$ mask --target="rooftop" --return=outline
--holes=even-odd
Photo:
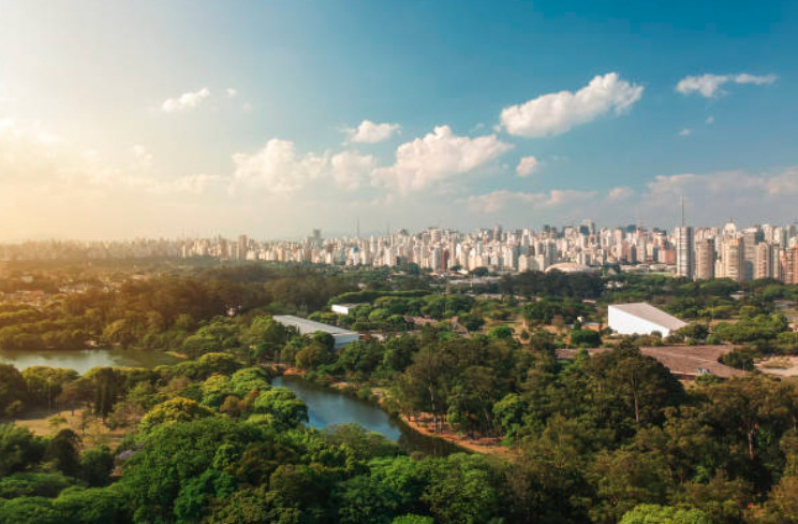
[[[610,305],[609,307],[626,313],[659,325],[672,331],[676,331],[689,324],[645,302],[640,303],[618,304]]]
[[[717,361],[721,356],[734,350],[734,346],[716,345],[705,345],[703,346],[679,346],[641,347],[641,353],[655,359],[668,368],[673,375],[685,378],[694,378],[706,374],[713,374],[721,378],[727,378],[746,375],[747,372],[724,365]],[[574,358],[579,350],[573,349],[558,349],[557,354],[558,358],[565,359]],[[607,348],[596,348],[586,350],[592,355],[611,350]]]
[[[355,332],[334,326],[322,323],[291,315],[274,315],[273,319],[283,325],[294,327],[302,334],[310,334],[318,332],[325,332],[334,335],[355,334]]]

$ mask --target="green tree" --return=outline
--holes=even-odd
[[[0,477],[6,476],[16,472],[23,471],[37,464],[42,460],[45,450],[45,445],[42,439],[33,435],[27,428],[19,427],[12,424],[0,424]]]
[[[9,416],[15,415],[21,411],[25,401],[27,400],[27,385],[21,373],[12,365],[0,363],[0,413]]]
[[[180,422],[186,422],[200,419],[213,417],[215,413],[207,407],[201,405],[195,401],[182,397],[176,397],[157,405],[144,416],[141,422],[140,428],[143,433],[149,432],[160,426],[166,426]]]
[[[636,507],[624,515],[619,524],[712,524],[705,514],[697,509],[683,509],[653,504],[643,504]]]

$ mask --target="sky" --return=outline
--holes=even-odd
[[[679,196],[684,194],[688,220],[696,225],[788,223],[798,218],[798,6],[795,2],[447,1],[380,0],[212,1],[0,0],[0,241],[53,238],[110,239],[247,234],[262,239],[297,239],[320,227],[325,236],[354,235],[358,219],[363,233],[434,226],[467,230],[501,224],[507,228],[567,225],[589,218],[606,227],[635,223],[668,228],[677,225]]]

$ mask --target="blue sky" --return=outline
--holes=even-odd
[[[94,0],[55,3],[38,0],[0,1],[0,239],[51,236],[93,238],[246,232],[257,237],[295,238],[318,226],[331,234],[353,233],[358,216],[364,230],[435,225],[467,229],[501,223],[508,227],[538,227],[544,223],[567,224],[589,216],[608,226],[635,222],[638,212],[646,224],[670,227],[675,223],[677,195],[684,193],[696,224],[716,225],[732,217],[743,223],[793,221],[798,193],[798,96],[795,51],[798,47],[798,8],[794,2],[435,2],[391,1],[213,2],[204,0],[105,2]]]

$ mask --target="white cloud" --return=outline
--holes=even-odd
[[[466,202],[472,211],[488,214],[497,212],[509,205],[519,203],[534,207],[553,207],[591,199],[597,194],[591,191],[565,190],[552,190],[548,192],[530,193],[499,190],[487,194],[469,197]]]
[[[226,92],[227,97],[232,99],[237,97],[238,93],[237,89],[233,88],[228,88],[227,87]]]
[[[625,186],[619,186],[610,190],[607,196],[607,199],[612,202],[620,202],[628,200],[635,192],[630,188]]]
[[[707,74],[696,76],[688,76],[679,81],[676,87],[676,91],[684,95],[698,93],[706,98],[711,98],[724,93],[721,87],[728,83],[762,85],[772,84],[778,79],[777,75],[771,74],[760,76],[751,75],[746,73],[721,75]]]
[[[684,137],[688,136],[692,134],[692,129],[688,128],[684,128],[678,132],[678,135]]]
[[[576,92],[564,91],[544,95],[522,104],[504,108],[501,113],[501,123],[510,135],[529,137],[541,137],[559,135],[578,125],[588,123],[612,111],[619,114],[627,110],[642,97],[644,88],[620,79],[618,74],[613,72],[593,78],[588,85]]]
[[[209,88],[202,88],[202,89],[192,92],[185,93],[175,98],[170,98],[163,102],[161,106],[161,111],[168,113],[191,110],[196,108],[206,99],[211,95]]]
[[[730,217],[749,222],[760,222],[772,219],[778,220],[794,216],[795,202],[798,191],[798,167],[790,167],[774,173],[751,174],[744,171],[728,171],[703,174],[694,174],[690,173],[668,176],[658,176],[647,184],[647,190],[642,200],[643,207],[655,216],[668,218],[669,214],[675,219],[678,202],[682,194],[690,201],[700,203],[689,211],[691,222],[709,224]]]
[[[709,124],[713,124],[715,121],[714,117],[711,115],[706,118],[705,123],[709,125]]]
[[[760,76],[751,75],[746,73],[742,73],[734,76],[734,82],[738,84],[768,85],[774,83],[778,78],[776,74],[771,74]]]
[[[154,159],[153,155],[142,145],[135,145],[132,147],[132,151],[135,161],[136,167],[142,170],[148,170],[152,168]]]
[[[333,178],[336,184],[341,188],[348,191],[352,191],[361,187],[366,180],[370,177],[376,166],[376,159],[371,155],[362,155],[356,152],[345,151],[335,155],[331,158],[330,163]]]
[[[396,161],[393,166],[375,170],[375,177],[395,187],[402,193],[423,189],[434,183],[443,181],[452,177],[471,172],[485,165],[513,147],[509,144],[501,142],[494,134],[472,138],[454,135],[450,127],[445,125],[436,127],[433,132],[399,146],[396,152]]]
[[[520,159],[520,160],[516,168],[516,172],[517,176],[522,177],[526,177],[531,175],[537,171],[539,167],[539,161],[533,156],[528,156]]]
[[[355,128],[345,128],[344,130],[348,135],[349,142],[356,143],[380,143],[392,137],[400,128],[399,124],[391,123],[375,123],[368,120],[364,120]]]
[[[235,184],[243,184],[264,189],[269,193],[280,194],[287,194],[295,192],[304,187],[308,181],[318,178],[322,174],[328,159],[311,153],[302,156],[296,154],[293,142],[275,138],[268,141],[262,149],[253,154],[237,153],[232,157],[236,166],[233,178]]]

